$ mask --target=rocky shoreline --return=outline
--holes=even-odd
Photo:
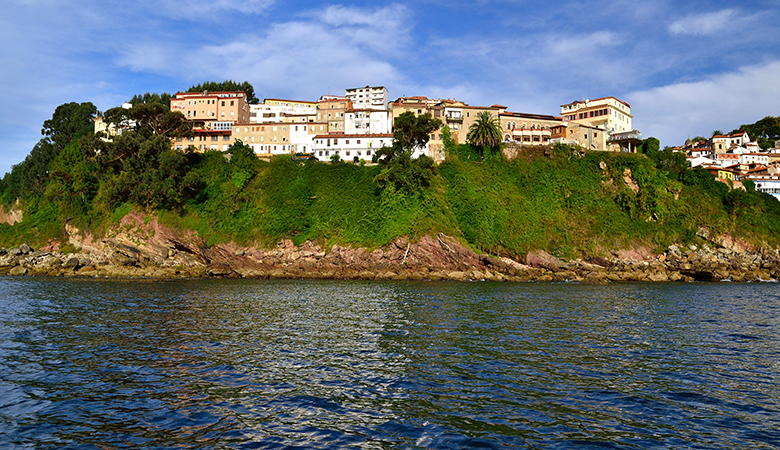
[[[41,249],[34,249],[27,245],[0,250],[0,275],[168,279],[213,277],[218,278],[259,278],[401,280],[572,281],[599,283],[618,281],[674,282],[697,281],[768,281],[780,279],[780,252],[776,249],[751,249],[727,236],[710,237],[705,229],[700,232],[702,246],[671,246],[660,254],[654,254],[645,247],[614,252],[608,257],[564,261],[543,251],[534,251],[517,260],[504,257],[478,254],[453,237],[442,235],[429,235],[413,241],[401,237],[383,248],[375,249],[333,246],[327,250],[309,240],[298,246],[285,239],[274,248],[243,247],[232,243],[207,247],[195,232],[175,230],[137,214],[128,214],[114,231],[98,239],[66,225],[68,247],[80,249],[75,254],[60,251],[63,242],[53,242]]]

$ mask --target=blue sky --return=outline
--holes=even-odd
[[[344,88],[370,84],[386,84],[392,97],[415,95],[455,98],[477,105],[504,104],[516,111],[559,115],[560,105],[573,100],[615,95],[632,103],[636,128],[669,144],[718,129],[728,130],[771,114],[780,115],[780,0],[739,1],[595,0],[584,1],[482,0],[420,0],[413,2],[354,1],[348,2],[261,0],[5,0],[0,32],[3,41],[0,76],[0,170],[4,172],[23,159],[40,136],[40,126],[58,104],[70,101],[92,101],[102,110],[120,104],[135,93],[183,90],[200,81],[231,79],[253,82],[258,97],[315,98],[324,93],[342,93]]]

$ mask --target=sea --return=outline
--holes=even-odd
[[[50,278],[0,278],[0,448],[105,448],[128,447],[179,448],[635,448],[775,448],[780,446],[780,285],[771,283],[584,284],[570,283],[411,282],[252,280],[111,281]]]

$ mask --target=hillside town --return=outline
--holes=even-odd
[[[705,169],[714,175],[716,179],[737,188],[743,188],[743,181],[752,181],[758,191],[770,194],[780,200],[780,140],[776,141],[773,146],[765,151],[760,148],[758,142],[752,140],[748,133],[743,131],[726,134],[715,134],[709,139],[699,138],[687,140],[682,146],[672,147],[673,151],[684,153],[691,166]]]
[[[422,96],[401,97],[390,102],[387,89],[381,85],[346,89],[344,95],[324,95],[315,101],[268,98],[257,104],[250,104],[245,92],[180,92],[171,98],[170,109],[181,113],[193,123],[194,136],[175,140],[173,146],[182,150],[191,147],[198,151],[227,149],[233,142],[240,141],[252,148],[259,157],[288,154],[302,154],[311,155],[322,161],[330,161],[335,157],[351,162],[370,161],[375,150],[392,143],[393,121],[403,113],[428,114],[443,121],[442,128],[432,134],[427,145],[416,150],[416,156],[427,155],[440,162],[444,158],[442,129],[448,127],[456,143],[464,143],[470,127],[484,111],[499,122],[505,143],[524,145],[542,145],[554,143],[568,143],[592,150],[633,152],[641,141],[639,132],[632,127],[633,118],[629,103],[613,97],[575,101],[561,106],[561,116],[512,112],[504,105],[474,106],[454,99],[435,99]],[[96,122],[96,132],[105,132],[108,136],[122,132],[98,118]]]
[[[193,149],[200,152],[208,150],[225,151],[238,140],[252,148],[259,158],[288,154],[312,157],[322,161],[370,162],[377,150],[392,143],[394,120],[403,113],[428,114],[442,121],[442,127],[430,135],[430,140],[424,147],[415,149],[414,156],[428,155],[436,162],[444,161],[444,127],[448,128],[456,144],[465,143],[468,131],[482,113],[488,113],[500,126],[504,143],[520,146],[545,145],[560,143],[574,145],[591,151],[636,152],[642,141],[641,133],[633,127],[633,117],[630,104],[616,97],[578,100],[561,105],[560,115],[513,112],[505,105],[476,106],[452,99],[438,99],[421,96],[401,97],[391,101],[385,86],[367,86],[347,89],[343,95],[322,95],[316,101],[269,98],[252,105],[244,91],[216,92],[179,92],[170,99],[170,110],[181,114],[193,124],[193,135],[174,139],[173,145],[177,150]],[[767,151],[762,151],[746,132],[714,136],[710,139],[690,140],[672,151],[684,152],[692,167],[702,167],[715,175],[717,179],[736,188],[742,188],[742,180],[752,180],[757,190],[780,197],[780,141]],[[109,138],[123,131],[99,117],[95,121],[95,132],[102,132]],[[123,108],[133,107],[129,102]]]

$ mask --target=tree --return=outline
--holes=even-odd
[[[74,139],[94,132],[94,124],[93,120],[97,112],[97,108],[91,102],[81,103],[70,102],[59,106],[55,109],[51,119],[44,121],[41,133],[44,135],[60,149],[62,148]]]
[[[423,114],[418,116],[411,112],[405,112],[395,119],[394,124],[394,142],[398,144],[399,148],[411,153],[416,149],[422,149],[429,141],[432,133],[442,126],[442,122],[438,119],[432,117],[429,113]],[[393,155],[386,155],[392,159]]]
[[[502,143],[502,133],[500,127],[499,120],[495,118],[485,111],[480,113],[475,123],[472,124],[467,135],[467,141],[484,157],[485,149],[496,149]]]
[[[723,131],[717,129],[713,131],[712,134],[713,137],[718,135],[722,135],[724,134]]]
[[[141,95],[134,95],[129,103],[134,105],[139,104],[160,103],[164,105],[168,108],[170,107],[170,100],[172,96],[167,93],[157,94],[159,93],[150,93],[148,92]]]
[[[394,140],[391,147],[384,147],[375,153],[374,160],[384,167],[375,178],[375,182],[383,189],[389,187],[399,191],[410,193],[417,192],[421,188],[429,185],[434,172],[434,162],[429,156],[422,156],[412,159],[415,149],[423,148],[429,141],[430,135],[442,125],[441,121],[428,114],[417,116],[409,111],[400,115],[394,122]]]
[[[215,82],[213,81],[200,83],[189,88],[187,92],[197,92],[210,91],[214,92],[225,91],[242,91],[246,93],[248,103],[253,104],[259,103],[259,99],[255,95],[254,88],[249,82],[245,81],[240,83],[231,80],[227,80],[222,82]]]
[[[164,136],[169,138],[190,136],[192,131],[192,122],[188,121],[181,112],[173,112],[161,102],[135,104],[129,109],[118,107],[105,111],[104,120],[109,123],[113,123],[116,127],[132,126],[134,130],[143,134]]]

